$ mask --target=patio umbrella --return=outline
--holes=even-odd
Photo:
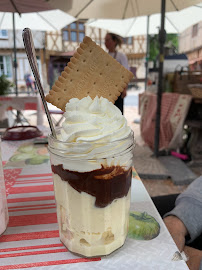
[[[6,12],[10,12],[14,13],[16,12],[20,14],[23,13],[33,12],[44,11],[50,10],[55,8],[50,6],[50,4],[43,0],[36,0],[32,1],[22,0],[0,0],[0,11]]]
[[[131,18],[120,20],[122,19],[89,19],[86,24],[91,27],[94,27],[107,30],[110,32],[117,34],[124,38],[139,35],[147,35],[147,30],[148,16],[140,16],[138,17]],[[167,12],[165,15],[165,29],[166,33],[180,33],[190,26],[195,24],[202,20],[202,5],[198,5],[200,6],[195,6],[189,7],[177,12]],[[161,18],[161,14],[154,14],[149,16],[149,25],[148,34],[158,34],[160,26]]]
[[[160,13],[161,7],[161,0],[151,0],[147,1],[141,0],[65,0],[46,0],[52,7],[60,9],[77,18],[82,18],[86,19],[97,18],[104,19],[102,18],[113,19],[123,19],[140,16],[147,15],[155,14],[156,13]],[[197,4],[201,2],[201,0],[166,0],[166,11],[173,11],[180,10],[193,5]]]
[[[26,26],[33,30],[46,31],[55,31],[60,29],[74,21],[76,21],[74,17],[60,10],[53,10],[54,8],[49,5],[50,4],[43,0],[26,1],[28,0],[0,0],[0,29],[7,29],[5,30],[12,29],[13,31],[13,39],[14,47],[13,45],[14,57],[14,63],[13,61],[14,69],[15,92],[18,96],[17,77],[17,71],[16,48],[16,29],[23,30]]]
[[[178,11],[193,5],[199,4],[202,0],[152,0],[148,1],[140,0],[70,0],[66,1],[60,0],[47,0],[50,5],[58,8],[63,10],[68,13],[77,18],[89,19],[94,18],[101,19],[105,18],[110,19],[123,19],[140,16],[149,15],[157,13],[161,13],[161,21],[159,33],[159,53],[160,57],[159,66],[159,75],[157,97],[156,127],[155,132],[154,153],[156,157],[159,155],[159,140],[160,122],[161,100],[163,84],[163,72],[164,50],[165,39],[166,35],[165,28],[165,12],[172,11]]]
[[[60,10],[52,10],[48,11],[38,12],[29,13],[25,13],[20,15],[17,13],[14,14],[15,20],[15,30],[22,30],[26,27],[27,27],[33,30],[44,31],[57,31],[76,20],[74,17]],[[13,29],[13,14],[9,12],[0,12],[0,29],[4,29],[11,30]]]

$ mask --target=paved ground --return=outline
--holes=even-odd
[[[144,143],[141,137],[140,132],[140,123],[139,125],[140,116],[138,112],[138,94],[142,91],[141,89],[137,91],[132,89],[128,91],[127,99],[126,97],[125,101],[124,114],[128,122],[128,124],[134,132],[136,143],[134,154],[134,166],[140,175],[145,186],[151,196],[163,195],[182,192],[188,185],[174,185],[172,179],[168,175],[164,167],[158,159],[152,156],[152,152]],[[32,125],[36,125],[36,115],[32,112],[28,112],[30,113],[26,113],[26,117]],[[194,166],[190,167],[191,169],[197,176],[202,174],[202,166]],[[48,127],[48,123],[45,114],[44,117],[44,124]],[[53,115],[56,121],[62,116],[59,115]],[[152,175],[152,177],[145,178],[145,171],[147,175]]]
[[[145,171],[149,176],[149,172],[154,175],[157,175],[156,179],[153,177],[148,177],[147,179],[142,177],[141,178],[146,188],[151,196],[166,195],[166,194],[179,193],[183,191],[188,185],[175,185],[172,180],[168,175],[165,168],[159,160],[153,157],[151,151],[145,144],[141,137],[140,130],[140,125],[138,121],[140,117],[137,106],[125,106],[124,110],[124,114],[130,126],[133,130],[135,135],[136,142],[136,146],[134,152],[134,166],[140,175]],[[196,166],[196,164],[192,164],[190,163],[188,167],[192,172],[198,176],[202,175],[202,166]],[[135,97],[141,91],[129,91],[128,93],[127,100],[126,104],[130,104],[130,100],[134,99],[137,105]]]

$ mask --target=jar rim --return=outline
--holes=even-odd
[[[62,143],[64,145],[86,145],[90,144],[97,145],[105,144],[106,145],[110,145],[114,143],[120,143],[126,141],[124,140],[132,139],[133,143],[131,144],[135,144],[134,133],[132,129],[131,129],[129,134],[123,138],[117,140],[109,141],[99,140],[101,141],[85,141],[71,142],[67,142],[60,140],[56,138],[51,134],[48,135],[48,141],[49,147],[51,142],[54,144],[56,143],[58,144]],[[56,130],[56,134],[61,128],[61,127]]]
[[[49,152],[59,157],[59,156],[64,158],[73,159],[83,159],[94,160],[100,158],[102,159],[114,157],[118,155],[122,155],[130,151],[135,147],[134,132],[131,130],[129,134],[124,138],[120,140],[115,140],[111,142],[107,142],[103,141],[99,142],[67,142],[61,141],[57,139],[52,135],[48,135],[48,148]]]

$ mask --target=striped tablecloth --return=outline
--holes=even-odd
[[[8,163],[4,170],[7,193],[7,197],[9,213],[9,222],[7,230],[0,237],[0,270],[15,269],[31,269],[35,270],[58,269],[120,269],[135,269],[139,270],[146,269],[175,269],[184,270],[188,269],[184,261],[172,261],[173,255],[177,249],[173,241],[165,227],[149,196],[135,171],[134,172],[132,184],[132,197],[131,210],[146,212],[153,216],[159,223],[161,228],[160,233],[157,237],[149,241],[127,238],[124,246],[119,249],[108,256],[92,258],[91,259],[80,257],[68,251],[60,241],[59,236],[56,214],[52,177],[49,161],[40,165],[27,165],[22,168],[10,167]]]

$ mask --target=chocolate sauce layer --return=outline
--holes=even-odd
[[[65,170],[61,164],[56,166],[52,165],[52,172],[59,175],[61,179],[68,182],[73,188],[79,192],[85,192],[95,197],[96,197],[95,206],[102,208],[105,207],[113,201],[114,199],[121,198],[127,195],[131,185],[132,168],[126,171],[119,166],[114,166],[105,168],[103,167],[100,169],[89,172],[85,172],[83,173]]]

